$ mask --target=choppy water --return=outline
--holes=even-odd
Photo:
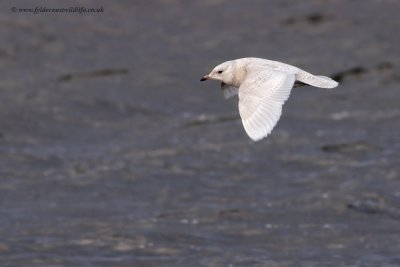
[[[40,3],[49,7],[80,6],[104,6],[102,14],[31,14],[10,12],[11,7],[36,7],[35,1],[3,1],[0,5],[0,212],[0,266],[258,266],[400,266],[400,140],[398,3],[394,1],[286,1],[198,1],[141,1],[127,2],[91,1],[85,2],[55,1]],[[221,61],[245,56],[257,56],[291,63],[314,73],[332,76],[341,81],[341,86],[331,91],[308,87],[295,89],[289,101],[285,104],[283,117],[271,136],[259,143],[250,142],[238,120],[236,102],[223,100],[217,83],[198,83],[199,78]]]

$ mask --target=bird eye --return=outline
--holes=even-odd
[[[219,74],[224,73],[222,72],[224,71],[220,70],[216,72]]]

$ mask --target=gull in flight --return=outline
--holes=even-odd
[[[336,87],[339,83],[328,77],[314,75],[298,68],[281,62],[258,58],[243,58],[225,62],[217,66],[207,75],[201,78],[201,82],[209,79],[221,81],[221,89],[225,98],[229,98],[238,94],[239,102],[239,112],[245,131],[252,140],[257,141],[269,135],[281,116],[282,110],[282,106],[289,96],[292,88],[305,85],[329,89]]]

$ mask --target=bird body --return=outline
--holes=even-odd
[[[228,98],[238,94],[239,100],[239,112],[246,132],[252,140],[257,141],[269,135],[279,119],[282,112],[282,106],[289,96],[292,88],[298,84],[302,85],[305,84],[328,89],[336,87],[338,83],[330,78],[325,76],[320,76],[314,75],[294,66],[280,62],[260,58],[248,57],[224,62],[213,69],[210,74],[203,77],[201,82],[209,79],[221,81],[221,88],[225,97]]]

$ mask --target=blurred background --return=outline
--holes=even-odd
[[[183,1],[168,0],[139,1],[0,1],[0,266],[230,266],[400,266],[400,146],[399,1],[389,0],[230,1],[225,0]],[[200,83],[199,79],[216,65],[224,61],[247,56],[261,57],[293,64],[312,73],[334,77],[341,85],[333,90],[304,87],[293,90],[279,123],[267,139],[254,144],[247,136],[238,118],[237,99],[224,101],[217,82]],[[22,12],[19,8],[103,8],[103,12],[87,13]]]

